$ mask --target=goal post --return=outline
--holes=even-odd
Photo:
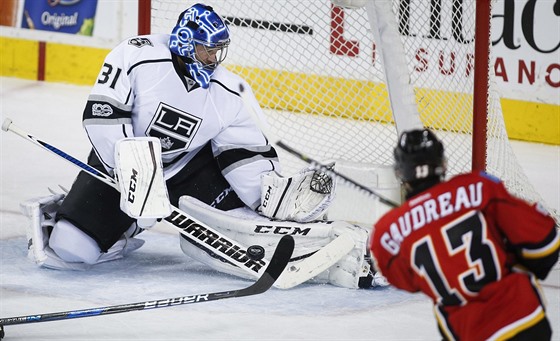
[[[512,192],[529,201],[542,201],[517,162],[505,129],[499,97],[494,88],[490,40],[491,0],[317,0],[311,1],[289,0],[206,0],[225,20],[231,31],[231,43],[224,66],[245,79],[251,86],[273,129],[282,140],[313,158],[324,162],[335,161],[341,171],[393,198],[395,194],[395,180],[392,176],[393,151],[398,135],[398,127],[419,124],[434,130],[445,143],[449,176],[473,170],[485,170],[501,178]],[[171,0],[139,0],[139,25],[144,33],[170,33],[181,11],[199,1]],[[372,200],[349,190],[340,200],[346,202],[340,212],[371,211]],[[293,173],[306,166],[301,160],[279,150],[281,163],[285,174]],[[375,208],[376,212],[357,220],[372,222],[384,209]],[[404,125],[398,122],[403,116],[406,120]]]
[[[146,35],[151,33],[151,0],[138,0],[138,35]]]
[[[474,53],[476,57],[474,63],[473,111],[472,154],[472,170],[486,170],[487,146],[486,142],[487,136],[487,127],[488,107],[489,101],[488,96],[489,88],[488,81],[490,69],[490,38],[491,0],[478,0],[477,3],[475,25],[476,24]]]

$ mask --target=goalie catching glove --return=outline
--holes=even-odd
[[[261,203],[259,210],[261,214],[270,218],[281,220],[290,220],[300,222],[308,222],[320,219],[334,199],[335,186],[336,182],[332,177],[325,173],[308,167],[292,177],[283,177],[275,172],[270,172],[263,175],[261,179],[262,192],[261,197]]]

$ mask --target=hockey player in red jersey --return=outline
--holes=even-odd
[[[370,246],[378,268],[391,284],[400,289],[412,292],[423,292],[433,300],[435,315],[439,330],[444,339],[455,340],[549,340],[552,333],[546,314],[538,279],[544,279],[557,261],[560,247],[560,239],[555,222],[539,204],[531,205],[511,195],[499,180],[483,172],[458,175],[445,182],[446,162],[443,145],[429,129],[405,131],[401,136],[394,151],[396,176],[402,181],[406,196],[406,202],[386,214],[375,224]]]

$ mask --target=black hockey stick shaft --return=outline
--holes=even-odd
[[[120,313],[166,307],[215,301],[225,299],[255,295],[267,292],[282,273],[289,261],[292,255],[294,247],[294,242],[293,237],[285,234],[280,240],[272,257],[268,266],[261,277],[251,285],[245,288],[219,292],[198,294],[133,303],[69,311],[38,314],[4,318],[0,318],[0,326],[52,321],[73,319]]]
[[[323,172],[332,177],[338,178],[358,189],[377,198],[381,202],[391,207],[398,207],[399,204],[391,200],[384,197],[373,190],[346,176],[333,170],[328,166],[304,154],[288,145],[279,138],[275,138],[273,134],[271,134],[261,119],[256,113],[248,101],[244,86],[240,83],[240,96],[243,101],[246,108],[257,125],[271,144],[275,145],[296,157],[309,164],[315,169]]]

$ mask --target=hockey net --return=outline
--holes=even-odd
[[[232,42],[224,65],[248,81],[265,111],[273,130],[289,145],[318,160],[343,162],[349,166],[347,174],[358,176],[365,185],[384,190],[395,185],[385,172],[393,163],[392,153],[398,134],[392,112],[399,109],[389,99],[388,84],[396,84],[388,76],[383,60],[402,59],[400,80],[411,89],[412,98],[393,99],[404,105],[413,105],[423,125],[432,129],[444,140],[450,175],[485,167],[488,172],[501,178],[512,192],[529,201],[542,201],[524,174],[514,155],[506,132],[499,99],[495,91],[491,75],[494,69],[486,67],[484,72],[490,74],[488,86],[474,83],[474,65],[492,60],[489,55],[475,55],[475,37],[488,42],[489,32],[476,32],[475,17],[477,0],[440,1],[414,0],[393,0],[389,6],[391,29],[398,33],[396,39],[374,41],[374,30],[365,7],[349,9],[336,6],[328,0],[302,1],[207,0],[206,4],[213,6],[229,25]],[[150,0],[150,33],[169,33],[176,22],[178,15],[195,1]],[[289,174],[306,166],[302,161],[279,150],[285,174]],[[402,54],[382,58],[381,51],[388,42],[402,47]],[[480,114],[487,129],[482,136],[473,138],[473,122]],[[473,164],[473,148],[483,150],[482,165]],[[473,116],[475,98],[483,102],[487,110],[480,110]],[[351,206],[362,199],[354,195]],[[365,3],[365,0],[350,0],[351,3]],[[373,176],[363,176],[363,168]]]

